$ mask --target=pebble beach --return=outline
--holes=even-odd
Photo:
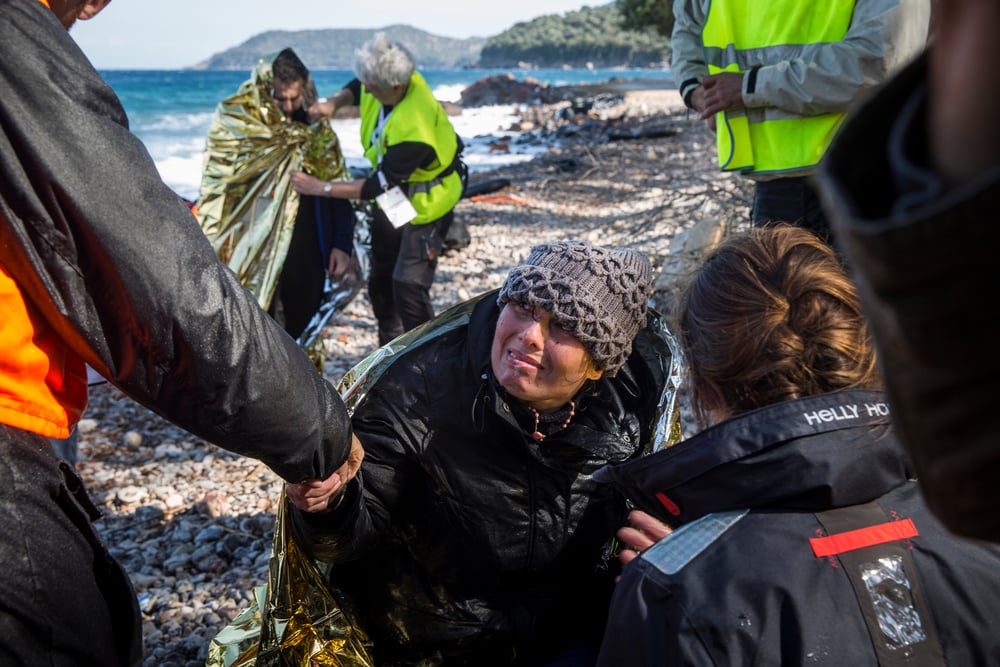
[[[532,160],[477,174],[471,182],[503,178],[510,184],[493,192],[461,200],[455,211],[472,234],[469,247],[448,252],[440,259],[432,295],[438,311],[500,285],[510,269],[526,257],[533,244],[560,239],[580,239],[603,245],[626,245],[646,252],[658,271],[652,307],[668,313],[678,286],[703,250],[746,222],[753,190],[739,177],[717,171],[713,134],[683,107],[676,90],[627,90],[602,90],[600,102],[583,109],[571,102],[521,107],[518,141],[537,141],[548,148]],[[252,587],[266,582],[276,508],[283,482],[262,463],[229,453],[170,424],[106,384],[92,386],[90,404],[79,426],[80,460],[77,468],[103,517],[96,526],[133,581],[144,616],[145,667],[189,667],[204,665],[209,642],[229,621],[250,604]],[[367,297],[363,292],[334,317],[322,334],[327,355],[322,373],[332,384],[377,347],[376,326]],[[504,151],[504,139],[498,136],[495,150]]]

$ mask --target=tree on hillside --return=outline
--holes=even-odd
[[[559,67],[565,65],[607,67],[625,66],[634,67],[656,67],[669,60],[669,42],[652,31],[633,31],[622,28],[622,17],[613,2],[599,7],[587,7],[561,15],[544,15],[527,22],[521,22],[501,34],[488,38],[480,54],[480,67],[513,67],[523,63],[529,63],[536,67]]]
[[[652,28],[660,35],[669,38],[672,32],[674,21],[672,2],[668,0],[615,0],[615,4],[622,18],[621,27],[626,30],[640,32],[645,32]]]

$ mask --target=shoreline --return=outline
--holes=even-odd
[[[604,82],[593,83],[568,86],[561,86],[557,88],[578,88],[584,91],[592,88],[597,92],[625,93],[636,91],[664,90],[677,91],[677,86],[672,78],[655,78],[657,77],[624,79],[614,77]]]

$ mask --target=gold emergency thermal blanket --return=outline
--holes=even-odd
[[[287,120],[272,98],[272,55],[260,58],[249,81],[244,82],[235,94],[219,103],[208,134],[204,168],[196,212],[200,223],[220,259],[235,271],[243,285],[251,291],[265,309],[270,305],[292,235],[300,198],[289,183],[289,173],[302,170],[324,180],[347,180],[349,175],[337,137],[326,119],[311,125]],[[304,102],[306,109],[316,98],[315,86],[310,78],[305,87]]]
[[[347,601],[339,598],[324,585],[320,569],[296,546],[287,523],[287,501],[282,490],[269,566],[268,586],[259,586],[253,591],[257,603],[242,613],[210,642],[206,667],[375,667],[368,653],[368,640],[362,629],[351,620],[346,609]]]

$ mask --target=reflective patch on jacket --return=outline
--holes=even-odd
[[[665,574],[672,575],[678,572],[750,512],[746,509],[709,514],[693,522],[680,527],[641,554],[642,558]]]

